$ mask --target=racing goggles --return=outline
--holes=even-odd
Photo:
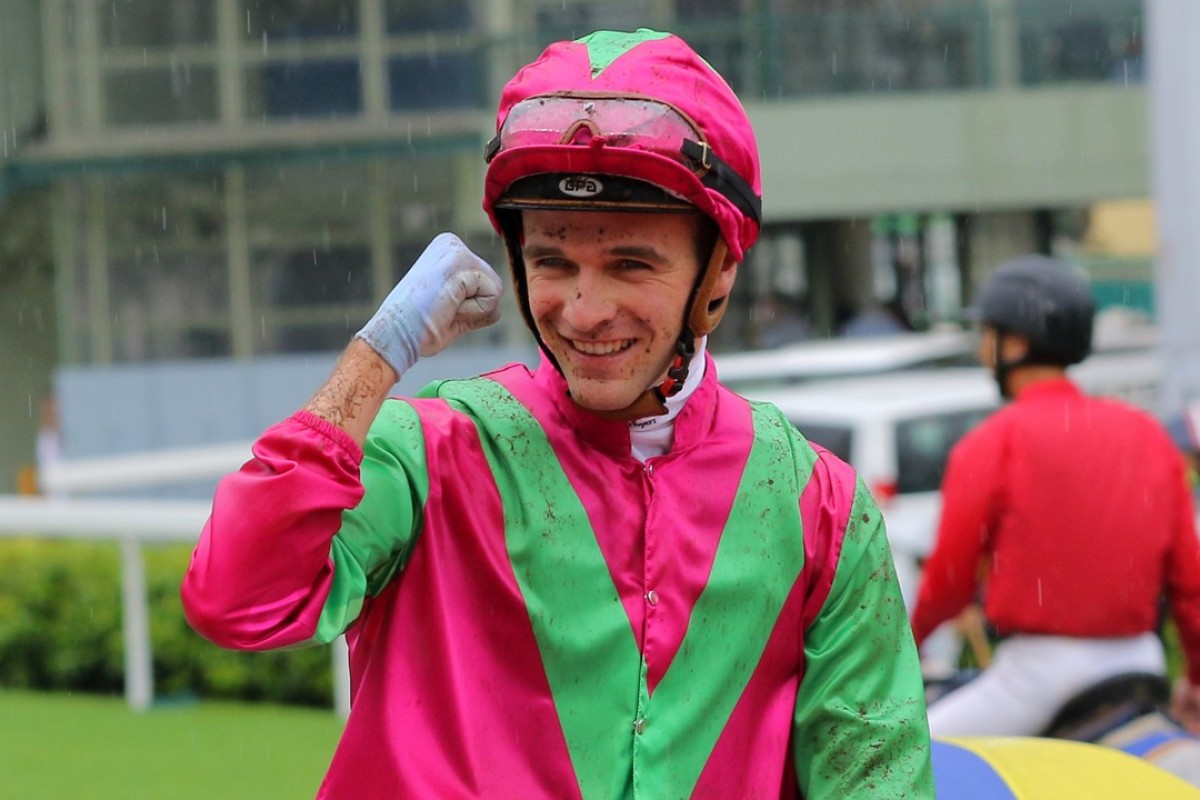
[[[484,159],[490,163],[499,152],[526,147],[568,145],[617,148],[654,153],[672,159],[696,175],[704,186],[718,192],[757,223],[761,223],[761,200],[742,176],[715,154],[703,135],[691,120],[672,106],[651,98],[627,95],[550,94],[531,97],[514,104],[509,111],[499,132],[487,145]]]

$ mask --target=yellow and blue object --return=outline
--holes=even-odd
[[[1152,798],[1156,800],[1200,800],[1200,789],[1145,760],[1115,748],[1072,741],[1030,737],[949,737],[935,739],[933,743],[933,761],[937,800],[1129,800],[1133,798]]]

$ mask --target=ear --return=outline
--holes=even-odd
[[[1030,343],[1028,338],[1019,334],[1007,333],[1001,338],[1000,355],[1003,361],[1007,363],[1019,362],[1028,354],[1030,347]]]

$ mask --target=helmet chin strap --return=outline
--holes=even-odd
[[[675,356],[664,381],[642,393],[632,404],[622,409],[607,411],[593,411],[599,416],[609,419],[628,421],[666,414],[668,410],[665,403],[666,399],[678,393],[686,381],[695,351],[695,340],[709,334],[716,328],[728,306],[727,297],[711,300],[712,292],[728,254],[727,246],[723,238],[718,236],[707,264],[692,291],[681,331],[675,345]]]

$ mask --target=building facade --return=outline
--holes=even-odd
[[[228,366],[216,383],[243,380],[247,364],[335,353],[370,314],[434,233],[453,229],[497,265],[504,255],[480,208],[483,143],[489,139],[496,96],[505,79],[550,41],[602,28],[661,27],[679,32],[732,81],[759,130],[765,175],[765,235],[748,262],[714,349],[768,346],[806,336],[838,335],[848,321],[880,312],[912,328],[956,321],[972,286],[994,261],[1028,249],[1088,255],[1098,277],[1124,287],[1120,300],[1147,305],[1128,288],[1148,281],[1146,257],[1088,253],[1089,219],[1099,203],[1148,197],[1140,0],[1105,0],[1052,4],[1005,0],[78,0],[0,0],[0,130],[0,366],[11,378],[0,391],[0,491],[10,491],[20,466],[31,462],[42,397],[62,391],[66,450],[74,455],[190,443],[212,437],[183,415],[156,433],[132,435],[118,412],[102,433],[83,423],[90,408],[116,401],[132,369],[156,392],[154,374],[189,363]],[[509,354],[529,344],[519,316],[511,308],[500,326],[470,337],[463,349]],[[115,397],[85,397],[88,376],[101,376]],[[230,385],[215,393],[235,409],[249,390]],[[294,401],[254,396],[249,401],[274,410]]]

